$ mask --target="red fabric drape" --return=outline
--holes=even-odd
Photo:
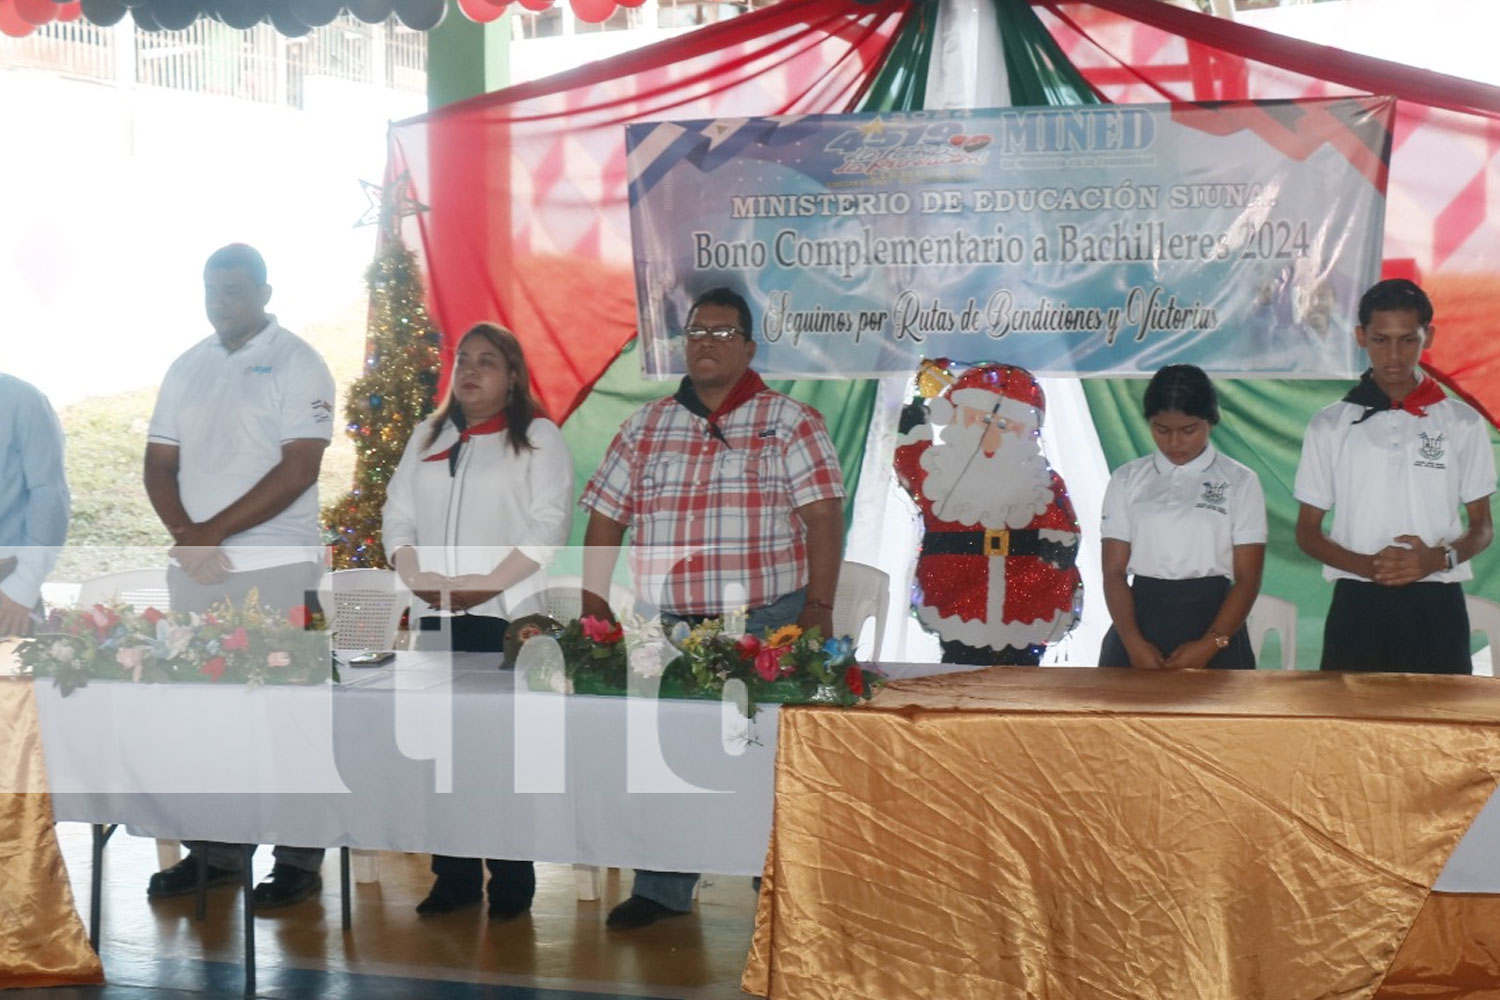
[[[1108,100],[1119,102],[1189,101],[1315,97],[1360,93],[1391,94],[1399,98],[1385,222],[1386,274],[1415,278],[1432,294],[1437,312],[1435,341],[1424,360],[1430,372],[1500,425],[1500,339],[1493,335],[1494,316],[1500,312],[1500,193],[1489,199],[1490,175],[1500,169],[1500,89],[1293,39],[1150,0],[1095,0],[1091,3],[1031,0],[1047,28],[1092,87]]]
[[[841,111],[858,100],[911,8],[896,0],[870,5],[844,0],[787,0],[768,8],[579,69],[469,100],[391,126],[391,171],[410,173],[412,197],[432,209],[406,219],[407,238],[414,230],[425,265],[433,314],[446,339],[445,360],[458,336],[478,321],[497,321],[514,330],[525,346],[539,400],[555,420],[564,420],[637,330],[634,278],[626,186],[624,124],[638,120],[708,118]]]

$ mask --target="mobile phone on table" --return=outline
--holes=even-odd
[[[375,667],[385,665],[394,661],[396,654],[392,651],[372,651],[362,653],[353,657],[349,661],[350,667]]]

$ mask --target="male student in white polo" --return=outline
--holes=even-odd
[[[1325,565],[1324,576],[1336,583],[1325,626],[1321,670],[1466,674],[1471,671],[1469,623],[1462,585],[1474,575],[1468,561],[1488,547],[1494,537],[1490,499],[1496,488],[1496,469],[1485,419],[1467,403],[1448,396],[1418,365],[1434,334],[1433,306],[1426,293],[1409,279],[1383,279],[1364,293],[1358,305],[1357,341],[1369,356],[1370,367],[1342,400],[1315,414],[1306,433],[1293,493],[1300,504],[1295,537],[1300,549]],[[1334,512],[1331,531],[1322,527],[1328,511]]]
[[[284,611],[308,603],[322,573],[317,479],[324,450],[331,440],[334,384],[325,362],[311,346],[283,328],[265,311],[271,292],[262,255],[246,244],[230,244],[212,253],[204,267],[205,309],[214,333],[176,359],[163,381],[148,432],[144,476],[148,497],[174,541],[168,579],[172,610],[203,612],[226,600],[241,604],[253,588],[262,606]],[[254,890],[257,911],[287,905],[311,896],[321,888],[322,848],[276,847],[273,874]],[[199,841],[188,846],[205,852],[210,885],[238,882],[241,863],[239,846]],[[197,883],[193,855],[151,877],[147,897],[160,898],[193,892]]]

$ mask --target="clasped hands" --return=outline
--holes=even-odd
[[[453,611],[466,611],[499,595],[502,589],[495,586],[486,574],[466,574],[451,576],[430,572],[416,572],[405,582],[414,596],[432,608]]]
[[[201,585],[211,585],[223,581],[233,570],[233,565],[221,546],[223,539],[204,523],[191,523],[172,532],[175,543],[168,553],[192,580]]]
[[[1133,669],[1176,670],[1204,669],[1219,651],[1218,647],[1210,638],[1201,638],[1183,643],[1166,656],[1153,644],[1141,637],[1135,644],[1127,644],[1127,652]]]
[[[1385,547],[1371,557],[1372,571],[1369,576],[1372,581],[1385,586],[1401,586],[1416,582],[1445,568],[1445,559],[1441,549],[1426,545],[1418,535],[1405,534],[1396,537],[1393,544]]]

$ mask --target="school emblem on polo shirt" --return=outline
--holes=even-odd
[[[1419,432],[1420,443],[1419,452],[1421,460],[1415,463],[1416,466],[1440,469],[1446,468],[1446,464],[1441,461],[1445,454],[1444,440],[1445,434],[1429,434],[1425,432]]]
[[[1225,481],[1216,482],[1204,481],[1202,485],[1202,492],[1196,507],[1209,509],[1221,513],[1226,513],[1224,506],[1227,494],[1229,483]]]

